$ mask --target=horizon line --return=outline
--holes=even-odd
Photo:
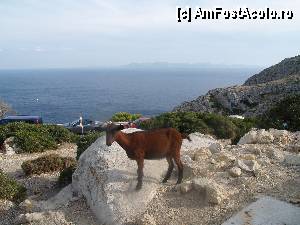
[[[81,69],[85,70],[102,69],[158,69],[212,69],[219,69],[226,68],[230,69],[230,68],[234,69],[243,68],[266,68],[272,65],[264,65],[242,64],[215,64],[207,62],[193,63],[188,63],[158,62],[149,62],[141,63],[133,62],[126,64],[119,65],[103,66],[105,65],[99,66],[85,66],[73,67],[69,66],[63,67],[26,67],[15,68],[11,67],[4,68],[0,68],[0,71],[9,70],[66,70]]]

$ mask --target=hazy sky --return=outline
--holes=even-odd
[[[122,65],[134,62],[142,62],[203,63],[259,65],[267,66],[278,62],[284,58],[300,54],[300,0],[250,0],[246,1],[232,0],[199,0],[195,1],[173,0],[56,0],[0,0],[0,68],[42,68],[65,67],[96,67]],[[291,20],[283,20],[231,21],[220,20],[212,21],[195,21],[190,24],[177,22],[177,15],[176,6],[184,7],[187,5],[194,8],[199,7],[210,9],[217,7],[232,9],[246,6],[252,9],[261,9],[267,7],[280,10],[289,9],[293,10],[295,17]]]

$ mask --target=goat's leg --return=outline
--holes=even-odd
[[[165,177],[162,182],[164,183],[168,182],[167,181],[170,177],[172,173],[174,166],[174,165],[173,161],[171,157],[166,157],[167,160],[169,165],[168,170],[165,176]]]
[[[174,158],[174,160],[178,168],[178,177],[177,184],[180,184],[182,182],[183,176],[183,165],[180,158],[180,154],[177,154]]]
[[[137,183],[136,190],[140,190],[142,187],[143,174],[144,158],[140,158],[138,159],[137,160],[138,169],[137,171],[138,179],[137,177],[138,182]]]

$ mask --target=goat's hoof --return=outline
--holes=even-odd
[[[141,184],[137,184],[136,189],[135,187],[136,191],[141,190],[142,186]]]

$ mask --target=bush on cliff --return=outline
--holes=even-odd
[[[24,200],[26,196],[26,188],[17,182],[13,179],[9,177],[0,170],[0,199],[8,200],[18,202],[20,202]]]
[[[300,128],[300,95],[294,95],[286,98],[282,100],[278,103],[271,109],[263,115],[262,114],[260,123],[263,128],[269,128],[284,129],[292,131],[298,131]]]
[[[78,160],[81,154],[92,144],[101,136],[105,133],[99,132],[91,132],[78,138],[77,143],[76,141],[77,147],[77,154],[76,159]]]
[[[119,112],[117,113],[116,113],[112,116],[111,120],[114,122],[122,122],[133,121],[141,117],[141,114],[131,114],[127,112]]]
[[[35,174],[39,175],[43,173],[49,173],[54,172],[61,171],[66,168],[76,165],[76,160],[70,157],[62,157],[56,154],[50,154],[48,155],[42,156],[36,159],[23,162],[21,166],[24,172],[27,176],[30,175]]]
[[[212,135],[218,138],[225,138],[232,139],[233,142],[237,142],[237,138],[238,139],[256,125],[255,120],[248,119],[244,120],[233,118],[231,118],[217,114],[208,113],[190,112],[172,112],[168,113],[165,113],[151,119],[152,120],[142,122],[140,126],[143,129],[150,129],[166,127],[171,127],[175,128],[182,133],[188,133],[199,132]]]
[[[37,125],[19,122],[15,123],[11,123],[4,126],[0,126],[0,144],[2,144],[6,138],[14,136],[16,141],[17,146],[21,148],[23,152],[31,153],[34,152],[40,152],[44,151],[48,149],[56,149],[59,143],[66,142],[73,142],[75,135],[73,134],[65,128],[60,126],[52,125]]]

